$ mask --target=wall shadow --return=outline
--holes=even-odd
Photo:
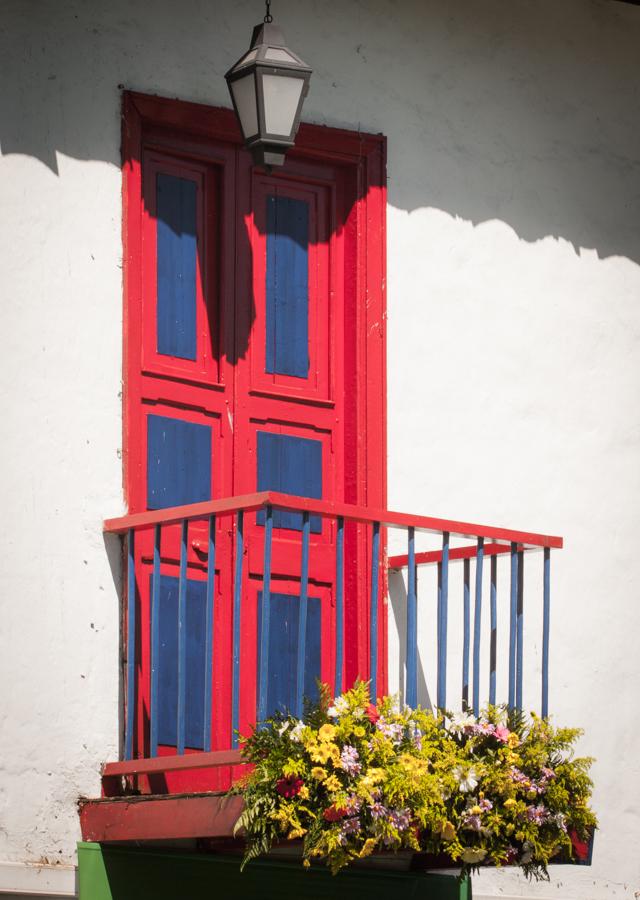
[[[476,3],[451,4],[441,0],[377,0],[348,4],[332,0],[321,7],[282,0],[279,15],[286,21],[291,43],[303,46],[316,67],[304,116],[311,121],[389,135],[389,203],[399,209],[437,208],[475,224],[496,219],[507,222],[525,242],[555,236],[597,251],[599,256],[621,255],[640,263],[640,105],[637,89],[640,73],[640,8],[611,0],[543,0],[539,3],[480,0]],[[0,154],[27,154],[58,173],[59,155],[120,165],[118,84],[156,93],[229,106],[222,74],[237,56],[257,12],[249,1],[219,3],[205,14],[198,0],[186,0],[178,6],[163,1],[153,12],[143,3],[115,0],[110,4],[40,4],[28,1],[14,6],[4,31],[3,80],[6,87],[0,98]]]
[[[406,694],[406,644],[407,622],[407,594],[404,578],[399,571],[389,570],[388,589],[395,624],[397,628],[399,638],[398,659],[398,668],[397,673],[400,698],[404,698]],[[418,651],[417,670],[418,683],[417,688],[417,696],[418,704],[426,709],[433,709],[433,706],[421,658]]]

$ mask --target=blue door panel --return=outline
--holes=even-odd
[[[269,637],[268,660],[267,717],[277,712],[288,713],[296,708],[296,675],[298,644],[299,596],[279,593],[271,593],[269,601]],[[315,703],[319,698],[317,681],[320,677],[321,615],[321,599],[308,597],[305,654],[304,696]],[[260,591],[258,597],[258,636],[260,632],[263,612],[263,597]],[[260,669],[260,643],[258,638],[258,672]]]
[[[159,743],[171,746],[177,746],[178,655],[178,604],[179,578],[161,575],[160,580],[159,617],[159,650],[158,701],[159,705],[158,732]],[[206,585],[205,581],[187,580],[186,620],[186,679],[185,742],[187,747],[201,750],[204,746],[204,707],[205,649]],[[151,576],[151,592],[153,589],[153,576]]]
[[[197,187],[194,181],[159,172],[157,179],[156,195],[157,209],[157,353],[189,360],[196,360],[196,193]]]
[[[148,415],[147,467],[147,508],[156,509],[189,504],[211,499],[211,466],[212,440],[211,427],[162,416]]]
[[[307,379],[309,371],[308,329],[309,309],[308,282],[308,250],[309,204],[305,201],[288,197],[271,195],[267,197],[266,334],[266,372],[287,375]]]
[[[257,483],[259,491],[271,490],[302,497],[322,499],[322,441],[268,432],[257,432]],[[298,530],[302,529],[302,513],[275,510],[273,518],[274,527]],[[321,520],[319,516],[311,516],[311,530],[316,533],[321,532]],[[258,520],[259,524],[264,524],[264,513],[259,513]]]

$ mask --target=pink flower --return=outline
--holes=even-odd
[[[287,776],[278,780],[276,784],[276,789],[278,793],[286,799],[290,799],[299,794],[300,791],[304,783],[301,778],[293,776]]]
[[[496,739],[505,744],[508,742],[509,737],[511,733],[507,727],[503,726],[497,726],[494,731],[493,734]]]

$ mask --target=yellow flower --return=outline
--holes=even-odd
[[[507,740],[507,745],[512,749],[520,745],[520,740],[518,736],[515,732],[511,732]]]
[[[510,808],[516,805],[516,800],[512,798],[508,798],[504,803],[504,807],[506,808]]]
[[[366,789],[370,789],[384,780],[385,776],[384,770],[380,768],[372,767],[368,771],[360,780],[360,785]]]
[[[312,761],[322,764],[326,764],[329,760],[336,764],[340,761],[340,752],[338,746],[332,743],[325,742],[313,748],[309,751]]]
[[[339,780],[335,775],[330,775],[324,783],[325,788],[330,791],[338,791],[342,786]]]
[[[303,861],[303,865],[305,868],[309,868],[311,865],[310,861],[306,858]]]
[[[307,830],[299,826],[297,827],[293,827],[289,832],[287,836],[287,840],[292,840],[303,837]]]
[[[456,837],[456,831],[454,826],[451,822],[447,821],[442,827],[441,832],[441,836],[444,841],[453,841]]]
[[[319,766],[316,766],[311,769],[311,775],[315,780],[319,781],[323,781],[327,776],[326,770]]]
[[[328,723],[321,726],[318,733],[319,739],[323,742],[327,742],[332,741],[336,734],[336,727]]]
[[[482,813],[482,809],[479,805],[475,805],[470,809],[470,813],[473,815],[479,815]]]
[[[277,822],[282,826],[284,826],[289,823],[289,810],[285,807],[283,807],[278,810],[274,810],[269,814],[269,818]]]
[[[377,842],[376,838],[368,838],[365,842],[359,854],[359,858],[363,858],[368,856],[372,853],[376,846]]]
[[[482,861],[486,855],[486,850],[479,848],[471,848],[469,847],[464,849],[462,856],[463,861],[472,864]]]
[[[301,799],[308,799],[309,797],[309,791],[307,786],[303,785],[300,789],[298,796]]]

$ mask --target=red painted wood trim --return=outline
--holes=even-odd
[[[123,533],[131,528],[147,526],[159,523],[174,523],[184,518],[194,518],[238,510],[256,510],[267,505],[289,510],[302,511],[333,518],[340,516],[348,520],[364,523],[380,522],[383,527],[402,528],[413,526],[416,530],[439,534],[449,532],[452,536],[470,538],[484,537],[497,541],[508,541],[532,547],[546,547],[560,549],[564,545],[562,537],[433,517],[391,511],[383,509],[298,497],[271,491],[267,491],[235,498],[227,498],[161,510],[135,514],[105,521],[104,530],[113,533]]]
[[[81,801],[79,805],[82,840],[100,843],[145,840],[228,837],[232,837],[234,826],[243,808],[242,797],[215,794],[197,795],[185,796],[113,798]]]
[[[145,124],[196,135],[218,141],[225,141],[237,145],[242,145],[242,138],[234,111],[230,108],[216,107],[134,92],[125,92],[124,98]],[[359,161],[371,155],[378,156],[385,143],[385,137],[381,135],[302,123],[297,134],[295,148],[288,152],[289,157],[299,155],[302,150],[305,156],[315,155],[324,159],[331,157],[338,161]],[[377,184],[385,184],[382,179]]]
[[[477,556],[477,545],[449,549],[449,561],[457,560],[472,559]],[[442,550],[415,553],[415,559],[417,566],[442,562]],[[511,551],[511,545],[494,543],[484,545],[484,556],[491,556],[505,554]],[[399,569],[408,566],[408,554],[400,554],[388,558],[388,565],[390,569]],[[518,545],[518,550],[524,550],[523,545]]]
[[[351,467],[345,480],[346,500],[360,507],[386,507],[386,362],[385,358],[386,304],[386,140],[384,136],[307,124],[301,125],[295,146],[288,155],[292,162],[303,167],[331,164],[335,170],[335,182],[343,199],[339,213],[344,243],[345,286],[351,308],[346,326],[358,350],[348,365],[356,413],[344,425],[352,438],[348,443]],[[227,187],[235,183],[236,166],[247,164],[234,111],[126,91],[123,98],[123,165],[125,317],[127,328],[124,363],[125,405],[123,445],[125,461],[125,499],[128,509],[143,510],[145,505],[141,490],[145,454],[138,451],[144,440],[137,417],[140,383],[132,349],[139,347],[142,336],[140,317],[142,290],[139,244],[143,230],[141,167],[142,154],[151,151],[202,161],[230,174],[222,180]],[[347,682],[368,669],[368,589],[354,584],[347,587],[358,601],[349,605],[345,625],[347,656],[344,675]],[[362,528],[347,551],[354,564],[350,569],[353,578],[369,570],[370,537]],[[386,566],[380,571],[380,648],[379,683],[382,690],[386,685]],[[224,202],[230,210],[235,200],[227,191]],[[232,297],[235,285],[229,284],[220,290]],[[223,496],[233,494],[218,481]]]
[[[239,510],[249,511],[261,509],[270,502],[270,492],[261,492],[253,494],[200,502],[199,503],[134,514],[116,518],[105,520],[103,526],[104,532],[119,534],[125,534],[129,529],[151,526],[157,524],[175,524],[186,518],[191,519],[207,517],[212,514],[218,515],[235,512]]]
[[[101,775],[105,778],[117,776],[130,776],[155,773],[232,765],[239,765],[245,763],[240,750],[219,751],[191,753],[178,756],[164,756],[107,763],[103,767]]]

